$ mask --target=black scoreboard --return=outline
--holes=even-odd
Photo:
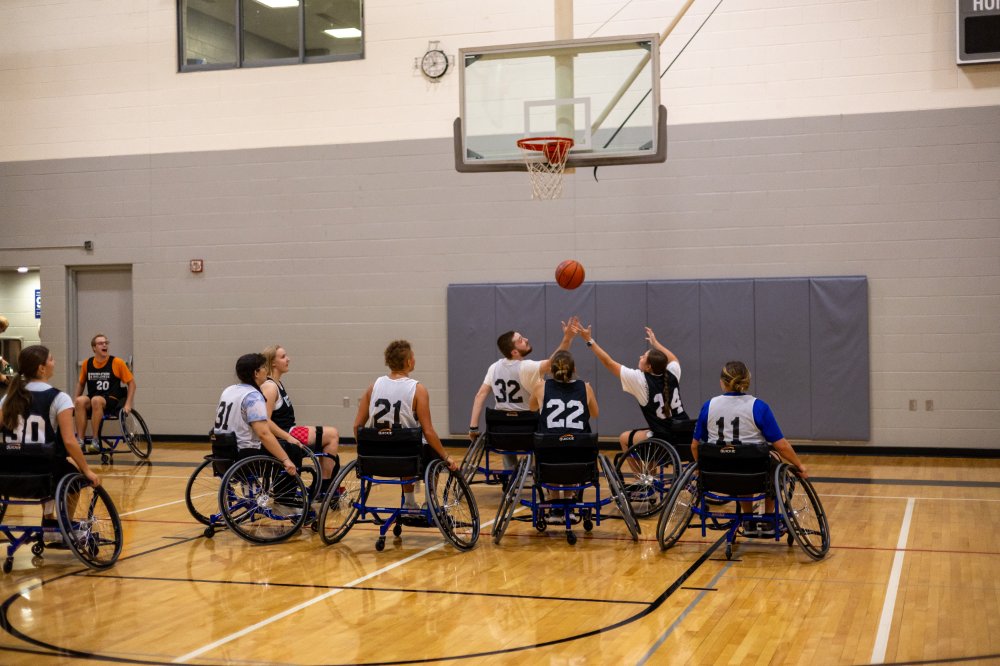
[[[957,0],[957,63],[961,65],[979,63],[1000,62],[1000,0]]]

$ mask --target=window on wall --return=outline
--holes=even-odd
[[[363,0],[178,0],[179,71],[190,71],[265,66],[357,59],[363,58]]]

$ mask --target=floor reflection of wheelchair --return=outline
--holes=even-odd
[[[554,517],[565,529],[568,543],[575,544],[577,538],[572,529],[573,525],[582,523],[585,531],[590,532],[595,524],[600,525],[602,518],[602,508],[613,502],[617,507],[633,540],[637,540],[640,529],[617,473],[605,455],[599,453],[596,433],[561,434],[534,434],[533,453],[520,459],[513,478],[501,501],[493,527],[493,542],[499,544],[512,520],[528,521],[540,532],[545,531]],[[529,476],[533,476],[530,486],[530,500],[520,497]],[[530,508],[531,514],[522,518],[515,518],[514,513],[521,506]],[[600,480],[602,474],[607,482],[609,496],[602,497]],[[584,493],[592,489],[596,496],[593,500],[585,500]]]
[[[617,454],[614,459],[614,467],[618,473],[636,517],[645,518],[658,513],[664,506],[674,483],[682,472],[684,463],[691,461],[690,448],[695,424],[694,420],[671,420],[671,431],[663,437],[655,437],[633,444],[624,452]]]
[[[206,526],[203,534],[210,539],[221,526],[229,527],[239,536],[253,543],[274,543],[288,538],[304,525],[311,524],[315,532],[317,512],[312,508],[321,501],[322,476],[320,458],[329,457],[326,453],[317,454],[306,448],[302,448],[303,458],[297,467],[298,475],[291,478],[277,460],[267,455],[256,456],[237,461],[237,447],[235,436],[210,434],[212,451],[194,471],[188,481],[185,493],[185,502],[192,516]]]
[[[443,460],[436,457],[426,461],[421,428],[378,429],[374,428],[360,428],[357,439],[357,459],[344,465],[332,486],[339,492],[331,493],[324,499],[318,520],[320,535],[325,544],[333,544],[341,541],[356,523],[367,523],[380,526],[375,548],[380,551],[384,550],[387,532],[391,529],[395,537],[401,537],[403,526],[425,528],[436,527],[457,550],[468,550],[474,547],[478,539],[480,528],[478,507],[469,486],[459,472],[451,472]],[[405,506],[402,487],[423,479],[425,490],[425,504],[418,508]],[[398,495],[393,492],[391,501],[372,496],[373,490],[381,486],[400,488]]]
[[[100,454],[102,463],[108,463],[113,462],[113,455],[119,452],[122,444],[126,445],[129,450],[140,459],[146,459],[150,456],[152,449],[152,440],[147,426],[141,415],[133,408],[127,415],[123,410],[109,413],[105,413],[99,424],[97,433],[92,442],[98,447],[92,454]]]
[[[809,481],[800,477],[794,466],[778,461],[765,445],[722,446],[702,443],[699,447],[699,462],[688,467],[674,485],[658,523],[657,538],[662,549],[671,548],[695,519],[703,537],[709,529],[726,530],[726,559],[731,559],[736,538],[742,535],[777,541],[785,537],[789,546],[796,541],[811,558],[818,560],[826,555],[830,546],[830,535],[827,517],[817,493]],[[744,512],[740,502],[762,502],[770,498],[776,499],[774,511],[757,514]],[[736,502],[732,511],[713,510],[709,505]],[[761,536],[761,527],[765,528],[765,536]]]
[[[494,460],[492,456],[511,456],[517,459],[531,452],[534,432],[537,428],[538,413],[533,411],[510,411],[487,408],[485,416],[486,429],[470,446],[461,464],[460,472],[467,483],[472,484],[477,473],[482,475],[486,484],[500,484],[505,490],[514,471],[503,466],[493,467]]]
[[[5,574],[13,569],[14,553],[22,546],[30,544],[34,556],[32,563],[40,566],[46,548],[67,546],[84,565],[95,570],[104,570],[113,566],[119,557],[123,546],[123,536],[121,522],[113,501],[103,487],[93,487],[83,474],[73,473],[57,478],[48,470],[55,469],[55,447],[49,444],[22,446],[22,451],[30,447],[39,450],[28,453],[11,454],[7,452],[0,457],[3,472],[0,476],[0,530],[8,541],[6,558],[1,566]],[[43,519],[37,518],[42,524],[12,524],[15,519],[26,523],[28,518],[12,516],[11,507],[43,505],[49,499],[55,502],[57,525],[45,525]],[[46,543],[46,535],[58,537],[58,541]]]

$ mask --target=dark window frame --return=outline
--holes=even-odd
[[[243,17],[245,4],[254,0],[235,0],[234,7],[235,15],[233,24],[236,49],[236,63],[216,63],[190,64],[186,62],[184,19],[185,0],[176,0],[177,50],[178,73],[202,71],[211,71],[268,67],[343,61],[361,60],[365,58],[365,23],[364,0],[357,0],[361,33],[360,39],[360,51],[356,53],[325,55],[306,55],[305,10],[307,0],[300,0],[298,7],[298,57],[280,58],[262,60],[246,63],[245,58],[244,24]]]

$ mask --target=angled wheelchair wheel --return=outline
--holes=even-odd
[[[481,433],[469,447],[462,461],[459,472],[467,484],[471,484],[481,462],[485,451],[486,433]]]
[[[221,479],[215,476],[211,460],[205,460],[194,471],[188,481],[185,492],[185,503],[191,515],[199,522],[205,525],[212,525],[212,514],[219,515],[219,489],[221,485]]]
[[[0,521],[1,523],[6,513],[9,503],[9,496],[5,494],[0,496]]]
[[[675,484],[660,516],[657,526],[657,539],[662,550],[666,550],[676,543],[691,522],[693,514],[692,508],[697,505],[698,499],[697,481],[695,477],[698,464],[693,464],[685,470]]]
[[[615,457],[615,466],[636,517],[642,518],[654,515],[662,509],[668,498],[671,489],[680,472],[681,466],[680,456],[672,445],[658,438],[651,438],[633,445],[623,454]]]
[[[263,455],[246,458],[235,463],[223,476],[219,490],[219,503],[225,524],[240,537],[252,543],[273,543],[285,540],[301,528],[307,516],[309,508],[308,494],[301,477],[287,475],[281,462],[270,456]]]
[[[319,533],[323,542],[328,545],[339,542],[349,531],[357,520],[360,512],[358,505],[362,500],[363,483],[356,472],[357,461],[353,460],[343,466],[331,485],[331,489],[324,499],[318,518]]]
[[[631,505],[616,470],[605,455],[599,454],[598,460],[609,487],[609,491],[633,540],[637,542],[640,529]]]
[[[322,471],[318,457],[311,449],[303,448],[303,458],[298,471],[307,490],[310,502],[316,501],[321,488],[322,478]]]
[[[132,452],[141,459],[147,459],[152,451],[152,441],[148,428],[140,414],[134,409],[126,415],[123,409],[120,413],[118,420],[124,440]]]
[[[499,544],[506,530],[519,503],[519,497],[524,485],[533,456],[529,455],[520,458],[514,470],[511,482],[508,486],[501,500],[492,530],[494,544]]]
[[[443,461],[439,459],[431,462],[425,472],[425,484],[427,503],[433,521],[445,537],[459,550],[468,550],[475,546],[480,533],[480,521],[477,503],[468,484],[459,472],[451,472]]]
[[[57,485],[56,496],[57,518],[63,537],[76,557],[84,564],[94,570],[104,570],[113,566],[119,557],[123,546],[123,536],[121,523],[117,510],[108,494],[103,487],[93,487],[81,473],[65,475]]]
[[[778,509],[789,532],[811,559],[819,560],[826,556],[830,546],[830,537],[828,520],[821,502],[812,484],[806,479],[800,477],[797,468],[784,462],[775,469],[775,486],[777,493]]]

